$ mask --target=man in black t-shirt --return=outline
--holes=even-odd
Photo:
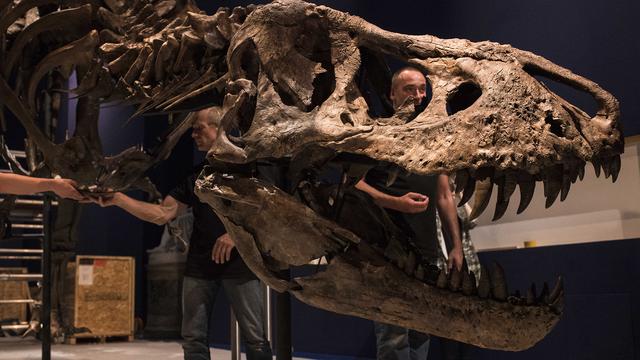
[[[270,345],[266,337],[263,321],[264,317],[263,288],[260,282],[247,267],[235,248],[234,242],[227,233],[221,221],[207,204],[200,202],[194,192],[195,181],[203,165],[197,166],[192,174],[169,193],[161,204],[153,204],[135,200],[119,192],[108,198],[101,198],[96,201],[102,206],[117,205],[140,219],[160,225],[167,223],[191,207],[194,215],[194,224],[189,247],[183,284],[183,311],[182,334],[185,341],[183,345],[185,360],[201,360],[210,359],[208,342],[209,332],[209,319],[218,291],[223,288],[235,313],[245,344],[248,360],[271,360],[272,356]],[[192,135],[199,151],[208,151],[215,140],[221,115],[219,108],[210,108],[197,112]]]
[[[377,167],[369,171],[365,178],[356,183],[356,188],[370,195],[377,204],[385,209],[394,222],[411,237],[423,260],[430,263],[424,265],[436,265],[438,246],[436,219],[436,207],[440,215],[443,225],[451,235],[453,246],[448,257],[448,266],[461,270],[463,258],[461,241],[456,209],[450,189],[448,176],[444,174],[430,176],[404,175],[402,170],[393,184],[386,186],[388,172],[399,169]],[[378,360],[426,360],[429,347],[429,335],[397,326],[379,323],[375,323],[375,330]],[[397,71],[392,78],[390,98],[396,111],[409,100],[418,108],[426,97],[426,78],[418,68],[406,67]]]

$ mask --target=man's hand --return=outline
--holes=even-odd
[[[102,207],[106,207],[110,206],[117,205],[118,199],[123,194],[116,192],[111,194],[89,195],[88,197],[88,201],[82,201],[85,202],[94,203],[99,205]]]
[[[226,233],[218,238],[215,243],[212,252],[212,260],[218,264],[222,264],[230,260],[231,252],[235,246],[233,239]]]
[[[429,198],[422,194],[411,192],[409,192],[404,195],[396,198],[395,204],[392,208],[395,210],[405,213],[418,213],[426,211],[429,203]]]
[[[462,270],[463,261],[464,259],[462,249],[459,247],[454,247],[449,254],[448,259],[448,263],[447,265],[449,270],[453,269],[454,264],[458,272]]]
[[[51,179],[50,186],[51,190],[57,195],[62,198],[70,199],[78,201],[83,200],[85,196],[81,195],[76,189],[77,185],[76,181],[69,179],[55,178]]]

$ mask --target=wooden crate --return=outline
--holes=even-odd
[[[134,322],[135,260],[131,257],[93,256],[82,256],[78,255],[75,262],[69,262],[67,270],[67,276],[65,280],[65,300],[63,306],[64,318],[68,321],[72,320],[72,326],[76,328],[88,328],[90,332],[74,334],[71,338],[90,338],[123,337],[132,338],[134,331]],[[75,343],[75,339],[70,339],[70,343]]]
[[[28,283],[25,281],[0,281],[0,300],[22,300],[30,298]],[[0,304],[0,320],[17,320],[18,322],[23,323],[27,321],[27,304]],[[27,274],[27,268],[19,267],[0,267],[0,273],[21,274]]]

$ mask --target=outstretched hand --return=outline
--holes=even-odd
[[[59,178],[51,179],[51,190],[57,195],[62,198],[71,199],[78,201],[86,199],[85,197],[76,190],[77,184],[74,180],[68,179]]]
[[[227,232],[219,237],[217,239],[212,250],[212,260],[218,264],[222,264],[230,260],[232,250],[236,246],[233,240]]]
[[[117,197],[122,194],[115,192],[113,193],[107,193],[95,194],[93,195],[89,193],[86,199],[81,202],[94,203],[99,205],[102,207],[106,207],[116,205]]]

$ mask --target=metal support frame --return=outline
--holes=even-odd
[[[57,201],[54,201],[51,194],[43,193],[41,199],[17,199],[14,204],[24,206],[42,206],[42,214],[36,214],[33,218],[34,223],[19,221],[13,223],[13,229],[32,230],[42,230],[37,233],[30,233],[26,232],[19,235],[0,239],[6,241],[36,239],[41,241],[41,249],[14,249],[0,248],[1,260],[41,260],[41,274],[0,274],[0,281],[38,281],[42,289],[42,297],[41,301],[29,299],[0,300],[0,304],[30,304],[40,306],[41,327],[40,332],[42,343],[42,349],[41,360],[51,360],[51,295],[52,273],[51,255],[52,245],[51,218],[52,206],[57,206]],[[52,139],[54,126],[51,120],[51,113],[45,105],[45,112],[44,116],[45,124],[45,131]],[[31,326],[27,323],[8,325],[0,325],[1,330],[26,330]],[[16,157],[26,158],[26,152],[12,151]],[[45,96],[44,103],[50,105],[52,101]]]
[[[230,340],[231,354],[231,360],[241,360],[241,348],[240,333],[240,329],[232,307],[230,310],[230,324],[231,336]]]
[[[52,211],[51,196],[48,194],[44,194],[43,219],[43,225],[44,235],[42,247],[43,254],[42,259],[42,272],[43,276],[42,289],[42,302],[41,315],[42,327],[41,331],[42,347],[42,360],[51,360],[51,283],[52,285],[51,275],[52,271],[51,266],[51,249],[52,245],[51,222],[51,209]]]
[[[38,301],[33,299],[13,299],[11,300],[0,300],[0,305],[7,304],[42,304]]]
[[[272,345],[272,322],[271,299],[271,293],[270,288],[267,284],[263,284],[264,290],[264,294],[263,303],[265,312],[264,315],[264,325],[265,329],[264,329],[268,342]]]
[[[41,274],[0,274],[0,281],[41,281],[43,278]]]
[[[291,295],[287,292],[285,292],[276,294],[276,360],[292,360],[291,328]],[[285,279],[290,279],[291,275],[290,269],[282,272]]]
[[[232,307],[230,307],[230,338],[231,360],[241,360],[241,335],[239,326]],[[271,299],[271,294],[270,287],[265,284],[262,284],[264,290],[263,295],[264,316],[263,323],[267,341],[272,345],[272,322]]]

